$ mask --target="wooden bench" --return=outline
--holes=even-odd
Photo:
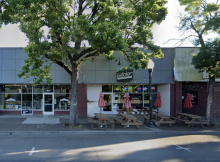
[[[122,108],[123,109],[119,109],[115,110],[117,111],[119,115],[124,113],[125,110]]]
[[[148,123],[147,122],[147,120],[150,120],[150,117],[149,116],[145,116],[144,118],[144,122]]]
[[[177,119],[177,121],[188,122],[189,122],[189,120],[179,119]]]
[[[139,129],[139,125],[143,125],[143,122],[139,120],[135,120],[137,121],[133,123],[131,122],[128,123],[122,119],[118,118],[114,118],[115,123],[116,122],[119,122],[120,124],[125,126],[129,125],[134,125],[138,127]],[[127,127],[123,127],[125,128]]]
[[[171,119],[171,117],[166,115],[157,113],[158,114],[153,114],[154,118],[153,116],[154,120],[153,121],[156,125],[158,128],[160,125],[161,124],[169,124],[170,128],[171,127],[173,126],[171,125],[176,123],[176,120]]]
[[[114,129],[115,127],[115,121],[114,120],[109,118],[108,121],[109,122],[111,123],[111,128]]]
[[[118,122],[123,125],[125,122],[125,121],[120,118],[114,118],[115,123]]]
[[[203,126],[204,128],[204,124],[208,125],[210,123],[206,120],[202,120],[202,118],[205,119],[201,116],[191,114],[183,113],[177,113],[178,118],[177,121],[183,121],[187,126],[188,127],[193,126],[195,124],[200,124],[202,128]]]
[[[169,124],[169,125],[171,128],[173,123],[174,124],[177,122],[175,120],[163,121],[152,120],[156,125],[158,128],[160,125],[161,124]]]
[[[189,125],[200,124],[202,128],[203,126],[204,128],[204,124],[208,125],[210,123],[207,121],[204,120],[200,121],[185,121],[185,123]]]
[[[143,122],[139,120],[137,120],[135,121],[141,125],[143,124]]]
[[[94,124],[97,123],[92,117],[88,117],[88,120],[91,125],[91,129],[94,129]]]

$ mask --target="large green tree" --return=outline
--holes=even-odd
[[[185,32],[189,31],[194,33],[190,35],[181,40],[183,41],[187,38],[193,37],[193,42],[195,46],[200,46],[200,52],[193,57],[192,62],[195,68],[201,71],[207,70],[209,74],[209,84],[207,102],[206,117],[209,122],[211,121],[211,116],[213,101],[214,92],[215,78],[220,76],[219,69],[219,39],[215,39],[205,40],[204,37],[211,33],[216,33],[220,34],[220,2],[217,0],[216,1],[212,0],[179,0],[180,4],[186,6],[185,10],[186,14],[181,16],[181,20],[179,30]]]
[[[112,52],[116,50],[120,51],[126,56],[131,66],[137,69],[142,68],[146,68],[150,57],[158,58],[163,57],[161,49],[152,42],[153,36],[151,31],[153,24],[158,23],[164,20],[167,13],[166,5],[166,0],[2,0],[0,3],[0,27],[3,23],[6,25],[10,23],[19,25],[20,30],[25,33],[29,41],[27,46],[24,49],[28,56],[20,72],[19,77],[25,78],[32,76],[38,78],[34,81],[34,85],[39,84],[45,78],[49,85],[52,81],[49,70],[53,63],[57,64],[67,71],[71,78],[71,89],[70,124],[76,124],[77,98],[78,72],[80,64],[86,59],[93,56],[105,55],[109,59],[113,59]],[[142,53],[138,48],[132,47],[136,44],[143,45],[143,47],[150,49],[152,53]]]

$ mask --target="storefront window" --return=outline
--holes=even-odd
[[[70,93],[70,86],[68,85],[54,85],[54,93]]]
[[[130,99],[129,97],[131,104],[132,108],[135,109],[141,109],[143,105],[143,97],[141,96],[143,96],[141,92],[140,94],[134,93],[129,93]]]
[[[145,92],[144,97],[144,107],[149,107],[149,94],[146,94]]]
[[[102,92],[112,92],[112,85],[103,85],[102,88]]]
[[[25,85],[23,86],[22,87],[22,93],[32,93],[32,85]]]
[[[57,110],[69,110],[70,108],[70,94],[54,94],[54,109]]]
[[[5,85],[5,93],[21,93],[21,85]]]
[[[38,86],[34,86],[33,89],[33,93],[42,93],[43,91],[43,86],[41,85],[36,85]]]
[[[7,93],[4,95],[5,99],[4,98],[5,105],[4,109],[11,110],[17,110],[21,109],[21,94],[9,94]]]
[[[149,107],[149,86],[148,85],[144,85],[143,87],[144,93],[144,107]],[[152,85],[151,88],[151,95],[152,99],[151,106],[153,108],[157,108],[154,106],[155,100],[156,102],[157,92],[157,86],[156,85]]]
[[[113,106],[119,109],[122,109],[123,105],[123,103],[124,97],[123,99],[124,93],[122,92],[114,92],[113,95]]]
[[[44,92],[53,92],[53,85],[44,85]]]
[[[32,114],[32,94],[22,94],[22,114]]]
[[[43,95],[41,94],[33,94],[33,109],[38,110],[42,110],[43,108]]]

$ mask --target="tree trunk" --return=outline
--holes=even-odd
[[[71,97],[70,112],[69,124],[72,125],[76,125],[76,121],[77,109],[77,100],[78,94],[77,96],[78,92],[78,65],[74,64],[72,66],[71,82]]]
[[[215,79],[214,75],[212,78],[209,74],[209,79],[208,90],[207,103],[206,116],[207,120],[209,123],[210,125],[212,114],[212,107],[213,103],[214,91]]]

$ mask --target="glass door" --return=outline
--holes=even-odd
[[[106,114],[113,114],[112,103],[112,93],[103,93],[104,95],[104,100],[106,105],[107,106],[103,107],[103,113]]]
[[[53,99],[53,94],[49,93],[44,93],[44,104],[43,108],[44,106],[43,114],[48,115],[54,115]]]

